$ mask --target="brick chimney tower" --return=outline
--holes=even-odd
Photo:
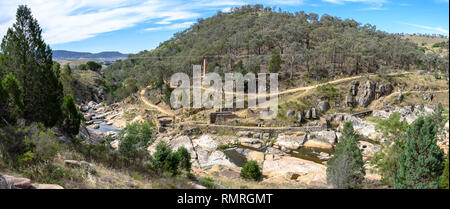
[[[205,58],[203,61],[203,77],[205,77],[207,69],[206,66],[207,63]]]

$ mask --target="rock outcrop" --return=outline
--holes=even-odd
[[[329,102],[325,101],[321,101],[320,103],[319,101],[318,108],[321,112],[325,112],[329,110],[331,108]]]
[[[297,136],[287,136],[283,134],[279,134],[275,144],[281,147],[284,147],[291,150],[296,150],[300,148],[303,144],[305,140],[306,136],[305,135]]]
[[[27,178],[17,177],[6,175],[0,174],[0,189],[64,189],[64,188],[58,185],[54,184],[32,184],[30,179]]]
[[[362,93],[359,98],[358,102],[359,106],[363,107],[367,107],[375,98],[375,85],[370,81],[366,81],[366,82],[362,87]]]
[[[277,159],[265,160],[263,167],[263,175],[268,176],[263,182],[269,182],[291,180],[295,180],[309,185],[313,185],[322,186],[326,185],[326,166],[313,162],[292,157],[282,157]]]

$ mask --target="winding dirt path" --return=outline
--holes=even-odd
[[[365,75],[358,75],[360,76],[355,76],[351,77],[343,78],[327,82],[313,85],[309,86],[290,89],[281,92],[275,93],[271,93],[263,95],[256,95],[240,93],[238,94],[251,95],[256,99],[260,97],[265,97],[274,95],[278,95],[278,96],[286,94],[295,93],[301,91],[306,91],[311,90],[324,85],[333,84],[337,84],[361,78],[367,76]],[[172,110],[168,110],[153,104],[145,98],[145,94],[147,87],[140,91],[140,99],[148,106],[162,113],[168,115],[173,116],[175,115]],[[393,73],[387,75],[389,76],[394,76],[410,74],[413,72],[403,72],[401,73]],[[237,92],[224,92],[224,94],[237,94]],[[208,88],[201,86],[202,90],[204,90],[208,89]],[[375,74],[371,75],[369,75],[369,77],[378,76]]]
[[[146,88],[144,88],[144,89],[140,91],[140,98],[144,104],[145,104],[150,107],[162,113],[170,116],[174,116],[175,115],[172,110],[168,110],[153,104],[149,101],[145,97]]]
[[[371,109],[373,109],[377,107],[381,104],[388,100],[394,96],[395,96],[401,93],[403,94],[410,93],[442,93],[449,92],[449,90],[439,90],[435,91],[408,91],[398,92],[394,92],[387,96],[383,97],[379,98],[381,99],[376,100],[370,104],[368,108]]]

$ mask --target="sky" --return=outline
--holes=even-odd
[[[205,18],[213,16],[219,11],[228,12],[233,7],[249,4],[261,4],[271,7],[275,6],[289,12],[304,11],[308,13],[314,12],[320,15],[327,14],[345,19],[353,19],[363,24],[369,23],[381,30],[392,33],[416,33],[449,35],[449,0],[290,0],[150,0],[20,0],[0,0],[0,37],[4,36],[8,28],[14,23],[17,6],[21,4],[29,5],[34,16],[42,27],[44,40],[55,50],[67,50],[84,52],[119,51],[123,53],[136,53],[143,50],[150,50],[155,48],[162,42],[171,38],[174,33],[184,30],[196,22],[198,18]]]

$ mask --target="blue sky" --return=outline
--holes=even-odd
[[[194,1],[172,0],[58,0],[47,1],[37,0],[5,1],[1,0],[0,5],[0,36],[3,36],[14,21],[17,4],[26,4],[30,6],[34,15],[38,20],[43,29],[45,41],[50,44],[53,49],[62,49],[76,51],[94,52],[107,51],[119,51],[125,53],[136,53],[140,51],[154,49],[159,43],[171,38],[173,34],[188,27],[198,19],[212,16],[219,10],[226,12],[232,7],[248,4],[262,4],[266,6],[277,6],[286,11],[294,12],[303,10],[308,13],[327,14],[340,17],[344,19],[349,18],[354,19],[363,24],[368,23],[375,25],[381,30],[394,33],[416,33],[439,34],[449,36],[449,0],[291,0],[198,0]]]

